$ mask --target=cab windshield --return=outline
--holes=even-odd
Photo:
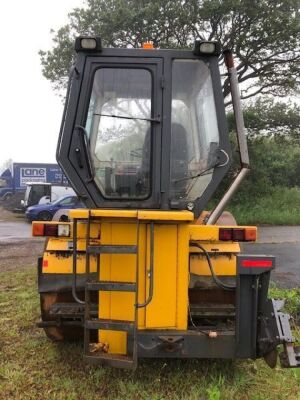
[[[150,163],[151,141],[151,108],[152,76],[148,70],[139,68],[101,68],[96,71],[93,85],[86,126],[90,141],[91,158],[95,172],[95,182],[105,198],[135,198],[140,199],[147,198],[150,194]]]
[[[217,153],[219,145],[219,135],[212,83],[210,71],[208,65],[201,60],[174,60],[172,68],[172,112],[171,119],[172,123],[171,138],[171,199],[185,199],[189,201],[193,201],[201,195],[211,181],[213,172],[216,165]]]

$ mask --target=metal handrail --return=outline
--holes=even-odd
[[[73,275],[72,290],[72,294],[75,301],[80,304],[85,304],[85,301],[84,301],[80,299],[79,298],[76,291],[76,287],[77,267],[77,220],[78,219],[74,218],[73,223],[73,269],[72,271]]]
[[[149,285],[149,294],[147,299],[144,303],[138,304],[136,306],[137,308],[141,308],[145,307],[151,302],[153,297],[154,281],[154,224],[155,223],[151,222],[150,227],[150,267],[148,276],[150,280]]]

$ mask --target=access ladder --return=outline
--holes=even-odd
[[[138,279],[138,250],[139,224],[137,221],[137,240],[135,245],[128,245],[104,244],[96,245],[91,242],[91,235],[90,228],[93,221],[100,221],[99,217],[94,217],[89,214],[87,219],[86,252],[86,274],[87,278],[85,286],[85,307],[84,330],[84,359],[91,364],[104,364],[116,367],[135,369],[137,365],[137,328],[138,324],[137,320],[138,312],[138,289],[137,285]],[[99,293],[99,299],[101,291],[118,292],[131,292],[135,293],[134,313],[134,321],[114,319],[109,319],[99,318],[101,304],[99,304],[99,309],[98,318],[92,317],[91,312],[92,309],[91,294],[94,290]],[[112,255],[119,254],[134,254],[136,258],[135,269],[136,282],[127,282],[100,280],[101,265],[100,260],[103,254],[108,254]],[[104,343],[93,343],[91,340],[91,330],[125,331],[127,334],[127,354],[117,354],[106,352],[109,350]],[[97,275],[97,280],[90,280],[90,256],[97,257],[98,268]]]

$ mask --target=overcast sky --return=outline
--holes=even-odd
[[[0,112],[1,118],[0,139],[0,169],[3,162],[11,158],[15,162],[55,162],[56,145],[63,108],[62,100],[53,90],[50,83],[42,75],[38,51],[52,48],[51,41],[50,28],[56,29],[67,22],[67,15],[73,8],[84,5],[82,0],[10,0],[1,3],[0,10],[1,56],[0,69],[1,82],[0,93]]]

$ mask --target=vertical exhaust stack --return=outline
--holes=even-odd
[[[207,223],[209,225],[215,224],[230,200],[246,176],[250,169],[249,164],[249,159],[246,135],[245,134],[245,129],[238,83],[237,71],[234,65],[233,55],[231,50],[228,49],[223,51],[226,66],[228,71],[233,106],[236,125],[237,139],[239,148],[241,169],[229,188],[208,218]]]

